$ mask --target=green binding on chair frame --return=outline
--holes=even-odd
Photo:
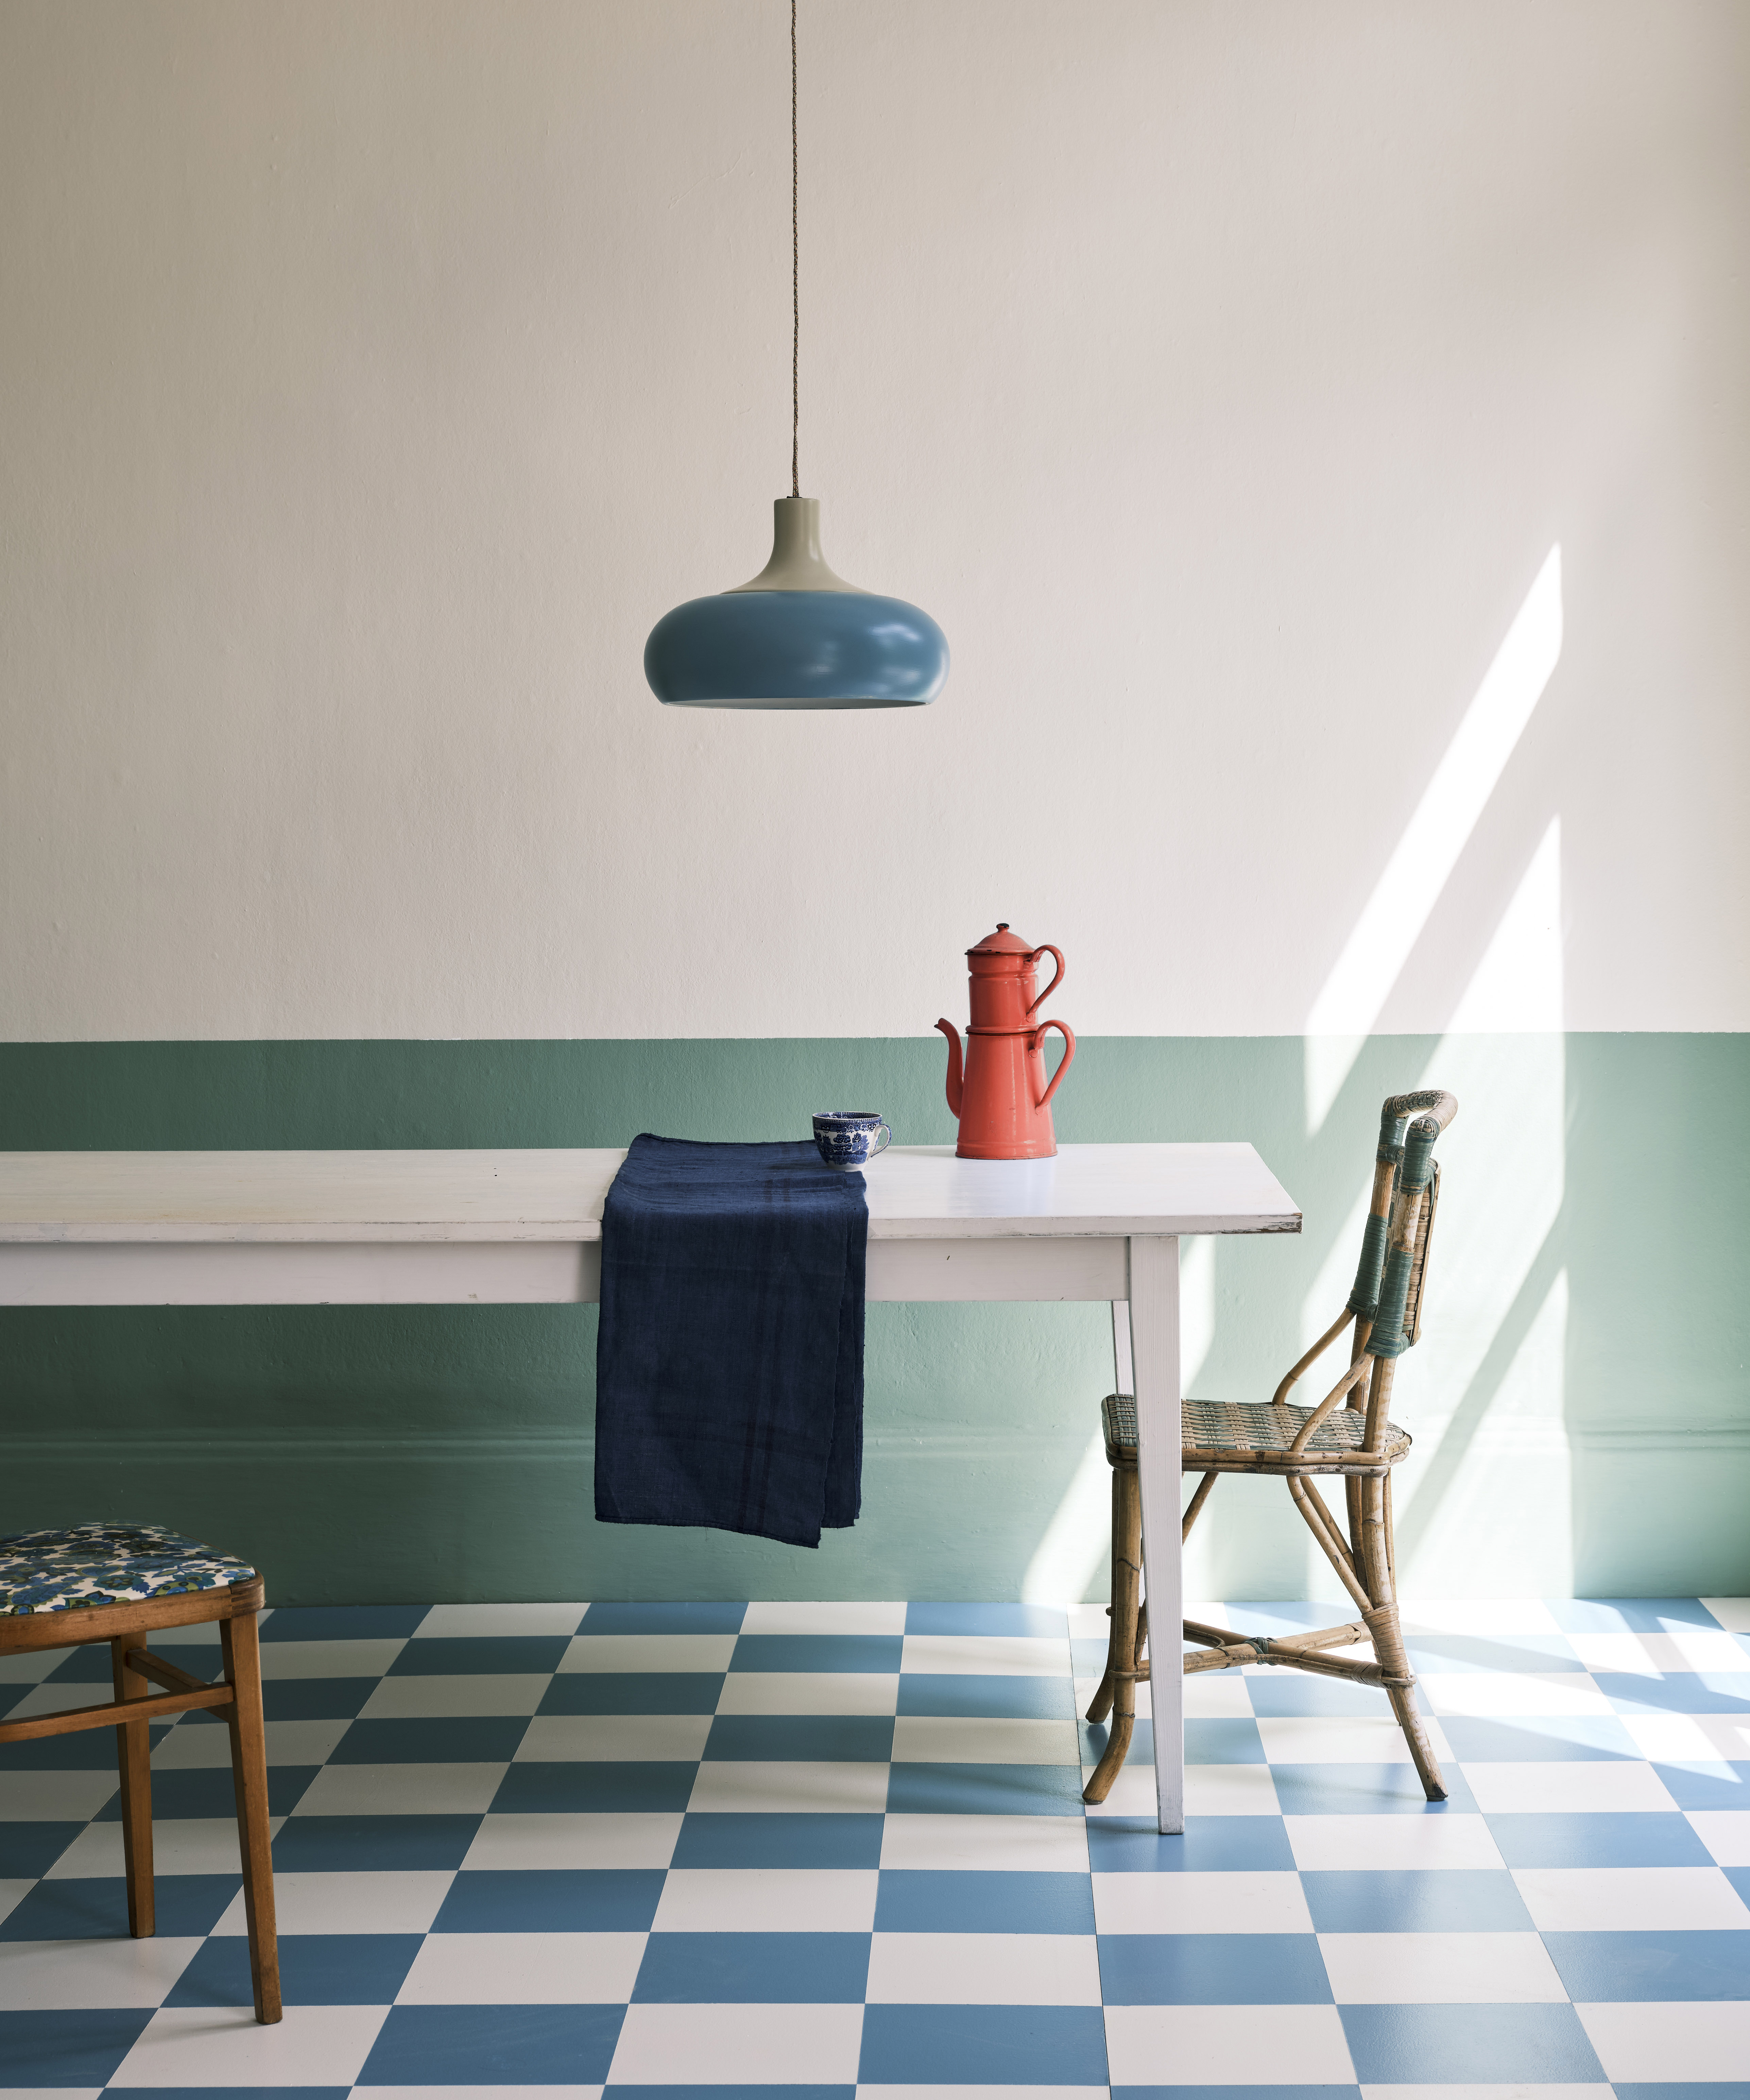
[[[1272,1664],[1378,1687],[1386,1692],[1429,1800],[1446,1798],[1444,1783],[1414,1702],[1414,1679],[1400,1630],[1394,1558],[1390,1473],[1412,1443],[1388,1416],[1397,1358],[1420,1339],[1428,1248],[1440,1181],[1433,1146],[1458,1109],[1452,1094],[1430,1090],[1389,1097],[1383,1105],[1370,1204],[1355,1283],[1342,1314],[1283,1378],[1269,1405],[1184,1401],[1182,1469],[1204,1476],[1183,1516],[1182,1537],[1189,1533],[1221,1472],[1279,1473],[1307,1527],[1360,1610],[1356,1621],[1284,1639],[1254,1636],[1186,1621],[1183,1635],[1206,1652],[1184,1657],[1184,1672]],[[1135,1683],[1148,1680],[1146,1605],[1139,1602],[1141,1524],[1135,1399],[1114,1394],[1102,1403],[1107,1454],[1113,1469],[1111,1626],[1106,1667],[1086,1718],[1095,1723],[1113,1717],[1108,1745],[1083,1793],[1090,1804],[1104,1801],[1125,1760],[1134,1730]],[[1351,1365],[1315,1409],[1289,1405],[1290,1389],[1352,1321]],[[1347,1539],[1311,1479],[1322,1473],[1343,1476]],[[1329,1652],[1368,1641],[1374,1659],[1365,1662]]]

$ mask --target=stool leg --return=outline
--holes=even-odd
[[[128,1921],[130,1935],[136,1938],[155,1936],[155,1916],[149,1723],[138,1719],[117,1727]],[[114,1696],[118,1700],[149,1696],[153,1688],[148,1680],[126,1665],[130,1639],[122,1636],[111,1641]]]
[[[1119,1639],[1120,1586],[1122,1572],[1121,1560],[1122,1531],[1122,1469],[1112,1468],[1111,1568],[1109,1608],[1109,1639],[1108,1652],[1103,1675],[1085,1715],[1087,1721],[1094,1724],[1103,1721],[1112,1707],[1117,1670],[1124,1666],[1126,1658]]]
[[[1108,1675],[1100,1689],[1111,1686],[1111,1725],[1106,1749],[1083,1789],[1083,1802],[1093,1806],[1104,1801],[1126,1758],[1134,1731],[1141,1555],[1141,1507],[1138,1473],[1134,1467],[1119,1467],[1113,1469],[1113,1601]]]
[[[282,2018],[267,1798],[267,1780],[257,1618],[253,1612],[219,1621],[225,1677],[236,1694],[227,1710],[255,2013],[258,2022],[274,2024]]]

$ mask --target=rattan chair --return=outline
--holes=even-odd
[[[1204,1651],[1184,1656],[1185,1674],[1255,1665],[1285,1665],[1385,1690],[1428,1799],[1444,1800],[1447,1790],[1415,1704],[1414,1681],[1401,1633],[1394,1568],[1391,1473],[1412,1443],[1387,1414],[1397,1358],[1419,1339],[1429,1242],[1440,1185],[1433,1145],[1458,1108],[1452,1094],[1430,1090],[1391,1097],[1383,1105],[1372,1195],[1355,1282],[1342,1313],[1287,1373],[1268,1405],[1184,1401],[1182,1470],[1203,1475],[1182,1520],[1187,1538],[1221,1473],[1276,1474],[1360,1611],[1355,1621],[1281,1639],[1185,1621],[1183,1636]],[[1135,1683],[1148,1680],[1146,1605],[1139,1602],[1142,1554],[1135,1405],[1131,1396],[1112,1395],[1102,1405],[1107,1457],[1113,1467],[1111,1624],[1105,1670],[1087,1715],[1092,1723],[1112,1717],[1108,1743],[1082,1795],[1091,1805],[1104,1800],[1126,1756],[1134,1730]],[[1351,1365],[1315,1409],[1291,1406],[1287,1397],[1298,1380],[1353,1321]],[[1344,1478],[1347,1540],[1313,1480],[1321,1474]],[[1328,1652],[1369,1641],[1374,1659],[1362,1662]]]
[[[163,1530],[132,1524],[93,1524],[0,1538],[0,1654],[106,1642],[111,1646],[114,1701],[0,1723],[0,1745],[112,1725],[117,1736],[128,1925],[135,1939],[155,1934],[149,1723],[156,1718],[195,1710],[223,1712],[228,1722],[255,2017],[266,2024],[281,2020],[257,1617],[264,1596],[262,1578],[245,1563]],[[223,1679],[210,1683],[149,1652],[143,1643],[153,1632],[218,1621]]]

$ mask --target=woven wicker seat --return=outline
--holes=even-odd
[[[1440,1185],[1432,1147],[1458,1106],[1451,1094],[1431,1091],[1390,1098],[1382,1109],[1372,1196],[1355,1282],[1342,1315],[1284,1377],[1270,1403],[1182,1401],[1182,1470],[1202,1476],[1181,1520],[1186,1538],[1222,1474],[1276,1474],[1359,1610],[1346,1625],[1276,1639],[1186,1621],[1183,1635],[1202,1651],[1184,1657],[1186,1673],[1263,1664],[1288,1666],[1381,1688],[1386,1694],[1429,1799],[1445,1799],[1445,1786],[1418,1712],[1396,1604],[1390,1473],[1411,1448],[1411,1437],[1388,1418],[1396,1358],[1419,1339],[1429,1242]],[[1113,1467],[1111,1627],[1106,1667],[1087,1716],[1092,1723],[1112,1718],[1106,1748],[1083,1793],[1088,1803],[1104,1802],[1127,1754],[1135,1725],[1135,1685],[1148,1679],[1146,1608],[1139,1596],[1142,1555],[1137,1412],[1132,1396],[1109,1395],[1101,1405],[1107,1457]],[[1349,1366],[1315,1408],[1289,1404],[1288,1395],[1303,1375],[1351,1324],[1353,1340]],[[1314,1483],[1321,1474],[1343,1476],[1347,1537]],[[1374,1660],[1364,1662],[1333,1652],[1370,1643]]]

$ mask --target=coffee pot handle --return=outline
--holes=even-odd
[[[1065,961],[1061,951],[1052,944],[1046,943],[1036,948],[1028,958],[1029,967],[1035,965],[1040,956],[1049,953],[1056,960],[1056,973],[1044,989],[1038,993],[1026,1010],[1027,1017],[1030,1017],[1042,1004],[1060,986],[1065,971]]]
[[[1035,1107],[1042,1110],[1047,1105],[1073,1061],[1076,1048],[1075,1036],[1069,1025],[1056,1018],[1051,1018],[1041,1023],[1034,1032],[1032,1039],[1033,1047],[1043,1050],[1043,1036],[1049,1030],[1056,1029],[1063,1035],[1065,1045],[1065,1053],[1058,1068]]]

